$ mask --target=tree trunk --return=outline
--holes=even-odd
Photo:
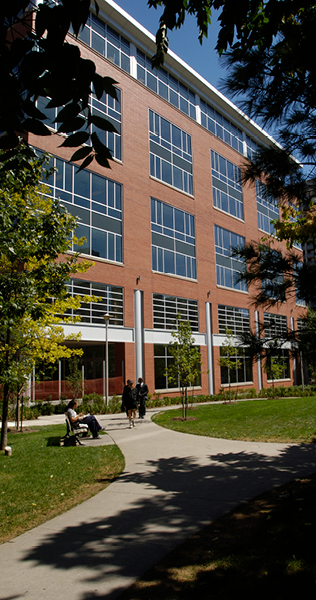
[[[16,428],[17,432],[19,430],[20,416],[20,398],[19,389],[17,392],[16,413]]]
[[[9,396],[9,384],[6,382],[3,386],[3,398],[2,417],[1,440],[1,450],[5,451],[4,450],[7,445],[7,430],[8,418]],[[5,360],[5,372],[8,373],[9,367],[9,353],[7,350]],[[6,333],[6,341],[7,347],[9,347],[11,334],[9,327]]]
[[[9,395],[9,387],[7,383],[5,383],[3,387],[3,400],[2,417],[1,440],[1,450],[5,451],[4,450],[7,445],[7,431],[8,417]]]

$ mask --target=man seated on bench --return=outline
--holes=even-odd
[[[71,400],[68,405],[66,411],[72,425],[76,423],[79,424],[87,424],[92,434],[94,439],[100,439],[99,432],[104,429],[97,420],[94,415],[88,415],[86,416],[82,413],[77,414],[76,409],[78,406],[78,402],[75,400]]]

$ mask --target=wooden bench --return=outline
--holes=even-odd
[[[66,439],[70,440],[74,439],[76,443],[76,445],[84,445],[81,440],[82,437],[87,435],[88,431],[88,425],[86,424],[79,424],[78,422],[72,423],[71,422],[69,417],[66,413],[65,416],[67,431],[66,436],[62,439],[66,440]]]

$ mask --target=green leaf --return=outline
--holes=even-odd
[[[68,137],[59,147],[74,147],[79,146],[87,142],[89,138],[89,133],[85,132],[78,132]]]

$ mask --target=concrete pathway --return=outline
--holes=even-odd
[[[125,415],[109,415],[99,419],[123,452],[127,465],[120,478],[101,493],[64,514],[0,546],[1,581],[0,600],[15,600],[25,598],[32,600],[110,600],[115,598],[150,566],[190,535],[239,504],[272,487],[316,471],[316,446],[251,443],[186,435],[160,428],[149,420],[154,411],[150,411],[144,420],[137,420],[136,427],[130,431]],[[63,422],[63,417],[42,417],[37,423]],[[107,435],[104,440],[97,443],[110,442]]]

